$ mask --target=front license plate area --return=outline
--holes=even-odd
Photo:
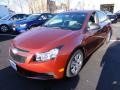
[[[17,67],[15,63],[11,60],[8,61],[10,61],[10,65],[11,65],[13,69],[17,71]]]

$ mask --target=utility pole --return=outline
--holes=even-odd
[[[70,9],[70,0],[67,0],[67,11],[71,10]]]
[[[50,12],[50,0],[47,0],[47,11]]]

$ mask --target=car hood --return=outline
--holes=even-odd
[[[14,21],[6,20],[0,20],[0,24],[9,24],[13,22]]]
[[[61,44],[64,42],[64,39],[74,33],[75,33],[75,31],[69,30],[56,29],[43,27],[39,27],[35,30],[32,30],[24,33],[16,37],[13,41],[13,45],[18,48],[30,51],[31,50],[36,50],[47,47],[48,46],[58,44],[59,46],[60,41],[63,40],[63,42]]]

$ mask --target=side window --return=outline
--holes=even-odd
[[[94,30],[92,26],[97,25],[98,25],[99,21],[98,23],[98,17],[95,11],[94,14],[93,12],[89,19],[87,26],[87,31],[90,31],[88,30],[92,31],[96,30],[95,29]]]
[[[41,15],[40,19],[45,20],[47,19],[47,16],[45,15]]]
[[[102,22],[106,20],[107,19],[107,15],[106,17],[105,13],[99,11],[98,13],[97,11],[97,15],[100,23],[101,22]]]
[[[11,17],[10,20],[17,20],[18,19],[18,15],[15,15]]]
[[[88,22],[88,27],[92,24],[97,24],[98,22],[98,18],[96,13],[93,13],[90,17],[90,18]]]
[[[27,16],[23,14],[16,14],[18,15],[14,15],[10,20],[20,20],[26,18]]]
[[[52,18],[54,16],[51,14],[46,15],[48,16],[48,19]]]
[[[23,19],[24,17],[24,19],[28,17],[28,15],[24,15]]]
[[[18,20],[24,19],[22,18],[25,17],[21,14],[18,15]]]

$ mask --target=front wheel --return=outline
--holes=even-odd
[[[78,50],[74,52],[71,57],[66,70],[66,76],[69,77],[73,77],[77,75],[78,75],[79,72],[82,66],[83,62],[83,52],[80,50]]]
[[[6,25],[1,25],[0,28],[0,32],[1,32],[5,33],[9,31],[9,27]]]

